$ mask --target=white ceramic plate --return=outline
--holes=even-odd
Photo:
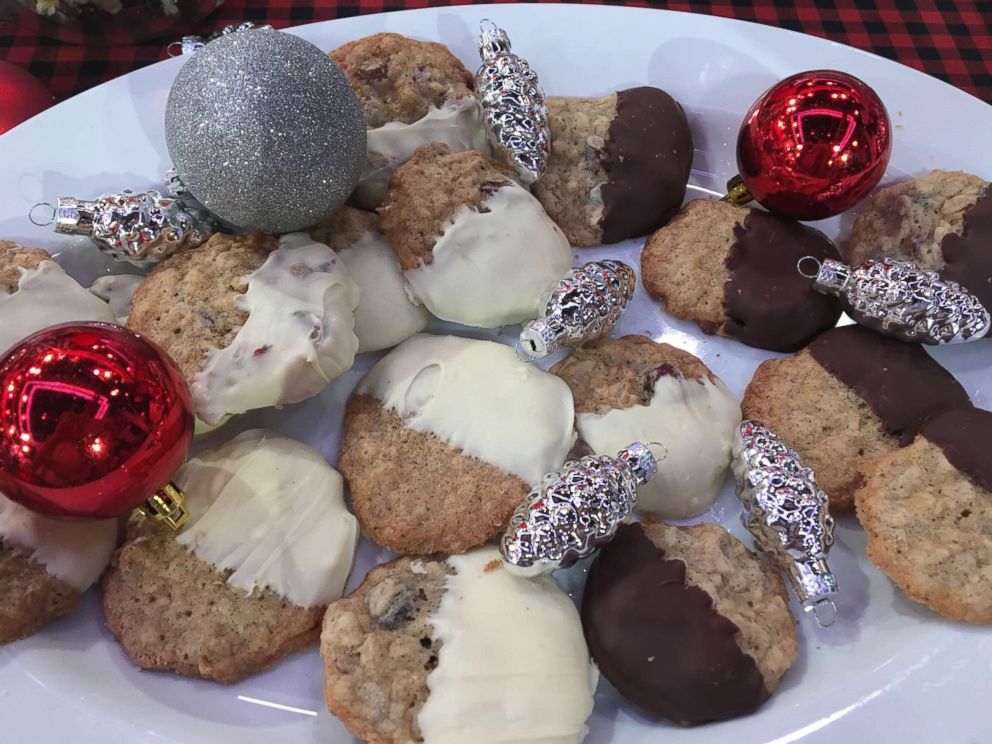
[[[835,68],[854,73],[874,87],[888,106],[894,127],[894,150],[887,181],[935,167],[967,170],[992,180],[992,107],[921,73],[844,46],[769,27],[697,15],[647,10],[574,6],[499,5],[401,12],[311,25],[293,30],[325,50],[372,32],[391,31],[444,42],[474,70],[478,21],[489,16],[509,31],[516,49],[539,71],[548,94],[590,96],[648,83],[669,90],[688,110],[696,146],[693,181],[699,191],[718,190],[734,170],[736,133],[744,111],[763,90],[784,76],[806,69]],[[865,537],[853,518],[842,518],[830,560],[842,587],[839,622],[826,631],[801,618],[799,658],[776,694],[755,716],[689,729],[649,722],[601,682],[588,742],[747,742],[908,741],[975,742],[992,740],[992,719],[986,709],[992,694],[992,631],[946,621],[907,599],[863,557]],[[229,687],[134,669],[106,631],[94,591],[77,612],[25,641],[0,648],[0,742],[228,742],[353,742],[348,732],[324,709],[318,652],[302,653],[251,679]],[[122,77],[61,104],[0,138],[0,237],[50,249],[84,283],[112,266],[83,240],[64,239],[31,225],[25,215],[33,204],[63,195],[89,197],[128,186],[141,188],[157,182],[170,164],[163,137],[163,113],[169,86],[183,60],[177,58]],[[772,355],[727,340],[702,336],[694,326],[662,315],[642,291],[618,331],[645,333],[695,352],[740,396],[758,362]],[[343,403],[358,377],[374,360],[366,358],[318,398],[280,411],[246,416],[221,436],[261,423],[308,441],[335,462]],[[978,405],[988,408],[992,397],[992,343],[938,350],[937,357],[958,376]],[[722,523],[740,535],[738,507],[728,486],[715,508],[702,519]],[[382,553],[364,540],[349,587],[354,587]],[[639,243],[581,253],[581,261],[613,254],[635,260]],[[817,225],[833,236],[849,226],[850,216]]]

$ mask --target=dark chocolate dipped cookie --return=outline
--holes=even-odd
[[[854,492],[862,483],[858,466],[909,443],[929,417],[945,409],[970,403],[964,388],[920,346],[893,340],[856,325],[828,330],[797,355],[767,361],[760,365],[747,389],[742,404],[743,417],[764,422],[800,453],[804,462],[816,471],[818,484],[829,494],[831,511],[848,511],[854,506]]]
[[[972,292],[988,308],[992,309],[992,192],[987,181],[967,173],[935,170],[922,176],[883,189],[874,195],[858,215],[844,250],[846,261],[853,263],[884,256],[913,261],[923,268],[938,271],[947,279],[957,282]]]
[[[684,197],[693,159],[693,141],[683,109],[668,93],[656,88],[643,86],[621,91],[599,98],[558,97],[548,99],[552,137],[552,153],[547,170],[532,190],[574,246],[592,246],[613,243],[647,234],[665,223],[676,213]]]
[[[722,527],[710,524],[682,527],[651,521],[621,527],[615,539],[602,550],[590,570],[582,607],[582,622],[591,652],[601,672],[624,696],[652,715],[691,725],[749,714],[765,703],[797,656],[797,637],[784,586],[779,576]]]
[[[992,412],[967,406],[942,412],[926,422],[913,444],[860,466],[864,485],[855,494],[858,518],[867,532],[867,556],[909,596],[948,618],[992,626],[992,459],[987,448],[992,438]]]
[[[840,255],[831,241],[820,232],[793,221],[784,220],[760,210],[743,208],[721,201],[697,200],[687,203],[671,221],[648,239],[641,256],[642,279],[647,292],[664,303],[664,309],[677,317],[695,322],[706,333],[732,337],[752,347],[784,352],[798,350],[837,321],[842,311],[837,299],[819,293],[796,271],[796,261],[805,256],[839,259]]]

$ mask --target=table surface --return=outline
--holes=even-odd
[[[987,102],[992,102],[992,0],[695,0],[646,2],[634,0],[615,4],[698,12],[773,25],[818,36],[876,53],[945,80]],[[93,45],[85,47],[57,42],[40,34],[38,19],[26,12],[13,19],[0,20],[0,58],[25,68],[44,82],[58,100],[64,99],[104,81],[165,58],[167,44],[175,38],[149,40],[138,45]],[[468,0],[453,3],[436,0],[315,0],[303,3],[292,0],[227,0],[216,12],[179,33],[209,34],[227,24],[247,20],[282,27],[361,14],[472,2]]]

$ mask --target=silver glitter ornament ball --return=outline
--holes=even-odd
[[[193,197],[224,220],[245,229],[271,233],[290,232],[312,226],[344,202],[356,185],[366,159],[366,129],[359,103],[343,72],[316,46],[291,34],[261,29],[222,36],[190,55],[178,74],[169,94],[165,123],[167,145],[179,178]]]

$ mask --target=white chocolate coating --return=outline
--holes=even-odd
[[[210,350],[205,365],[191,385],[196,413],[206,424],[218,424],[226,415],[242,413],[248,410],[302,401],[321,392],[328,383],[352,367],[358,343],[354,330],[354,311],[359,301],[359,290],[331,249],[313,241],[305,233],[294,233],[280,237],[280,246],[269,255],[264,264],[247,278],[248,288],[240,303],[250,315],[228,348]]]
[[[268,588],[302,608],[323,605],[340,598],[353,562],[358,532],[357,521],[348,511],[343,500],[343,479],[315,450],[295,440],[264,430],[247,430],[222,446],[191,459],[178,471],[175,481],[186,495],[190,518],[176,539],[203,561],[233,572],[226,582],[249,593],[256,588]]]
[[[368,161],[352,198],[367,210],[381,205],[387,193],[389,179],[396,169],[410,158],[418,147],[436,142],[448,145],[454,152],[476,150],[488,155],[491,151],[487,139],[478,101],[473,96],[444,103],[440,108],[432,106],[426,115],[413,123],[391,122],[367,132]]]
[[[434,315],[442,319],[477,327],[494,327],[519,323],[537,317],[543,298],[571,267],[572,259],[570,246],[563,233],[547,215],[536,198],[521,186],[514,184],[500,189],[482,202],[482,212],[466,208],[458,214],[432,248],[432,261],[404,273],[414,292]]]
[[[696,515],[710,508],[718,496],[725,479],[735,434],[741,421],[740,407],[722,381],[684,379],[675,375],[665,375],[658,378],[649,404],[611,410],[604,414],[578,413],[575,420],[579,435],[596,453],[613,456],[633,441],[661,443],[667,450],[667,456],[659,464],[658,472],[652,480],[638,488],[637,510],[642,513],[652,513],[664,519],[680,519]]]
[[[352,245],[337,252],[338,256],[345,265],[349,274],[360,290],[361,298],[355,313],[355,332],[359,341],[358,353],[390,348],[425,329],[430,317],[423,305],[412,299],[396,257],[382,233],[369,230]]]
[[[55,261],[43,261],[33,270],[20,269],[20,277],[17,290],[9,295],[0,290],[0,356],[5,353],[28,336],[47,327],[69,322],[96,321],[116,323],[116,318],[110,306],[69,277]]]
[[[430,692],[416,719],[426,744],[505,744],[509,742],[533,744],[577,744],[586,733],[585,722],[592,711],[598,672],[590,660],[578,613],[569,596],[548,576],[531,579],[513,577],[502,568],[496,548],[485,547],[447,559],[456,572],[448,578],[438,611],[432,616],[433,638],[442,640],[437,666],[426,679]],[[489,563],[497,567],[487,571]]]
[[[109,304],[119,324],[125,324],[130,313],[134,291],[144,278],[140,275],[130,274],[100,276],[92,283],[89,289],[92,293]]]
[[[574,443],[574,406],[570,390],[562,380],[532,365],[521,362],[510,347],[488,341],[422,334],[408,339],[378,362],[357,386],[356,393],[373,396],[402,417],[406,425],[415,430],[433,434],[451,446],[491,464],[535,486],[549,472],[559,468]]]
[[[0,494],[0,538],[6,544],[20,548],[30,553],[33,560],[43,565],[47,572],[80,592],[84,592],[99,579],[110,559],[116,544],[117,534],[117,520],[77,521],[56,520],[31,511]]]

